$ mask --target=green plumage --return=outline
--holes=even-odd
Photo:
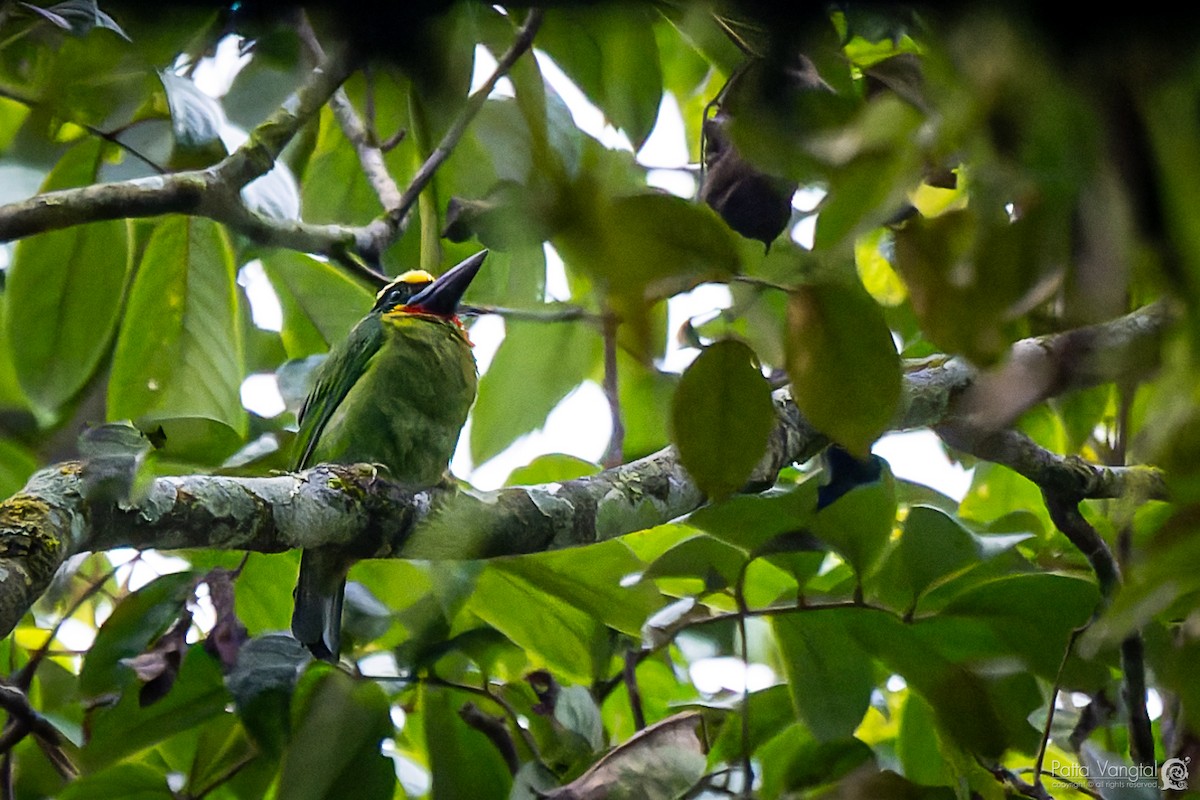
[[[477,371],[467,337],[451,313],[482,259],[480,255],[465,279],[459,276],[449,313],[431,313],[423,307],[405,304],[412,292],[393,298],[401,304],[388,306],[383,292],[377,305],[330,354],[317,372],[315,384],[299,414],[296,470],[320,463],[369,463],[382,465],[392,480],[418,487],[434,486],[444,479],[461,430],[476,395]],[[293,634],[320,658],[337,659],[344,581],[352,559],[336,548],[318,548],[303,551],[292,624]],[[410,299],[414,305],[438,288],[441,279]]]

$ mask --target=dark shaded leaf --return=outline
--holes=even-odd
[[[683,374],[676,392],[672,409],[672,436],[684,466],[706,495],[719,500],[743,487],[765,451],[769,434],[775,423],[775,413],[768,383],[762,375],[752,351],[744,344],[735,340],[723,340],[707,348]]]
[[[161,576],[124,599],[102,625],[85,659],[80,674],[80,691],[87,696],[94,696],[120,689],[133,678],[133,671],[123,665],[123,661],[139,655],[175,621],[183,611],[185,602],[191,597],[198,574],[191,572],[181,572]]]
[[[117,706],[93,710],[88,741],[81,753],[81,760],[88,770],[96,770],[157,743],[178,732],[189,730],[225,712],[230,697],[222,682],[218,663],[199,646],[191,646],[185,656],[171,691],[160,701],[143,708],[134,692],[126,692]]]
[[[653,127],[657,117],[662,90],[662,77],[658,50],[647,9],[634,7],[558,7],[550,10],[537,40],[596,106],[601,109],[616,127],[626,132],[635,149],[639,149]]]
[[[827,283],[799,287],[790,297],[788,308],[787,368],[796,405],[816,428],[859,457],[864,457],[873,442],[889,425],[900,397],[901,371],[899,358],[881,311],[859,283],[849,284]]]
[[[256,742],[268,753],[279,756],[290,729],[289,707],[294,690],[300,675],[312,659],[311,654],[291,636],[280,634],[270,634],[249,640],[239,651],[237,664],[227,677],[226,682],[243,723]]]
[[[818,741],[830,742],[850,737],[860,724],[869,706],[875,682],[872,661],[835,617],[818,612],[781,615],[771,620],[783,656],[792,702],[799,716]]]
[[[303,800],[323,800],[343,797],[346,785],[354,785],[355,796],[364,800],[392,800],[397,778],[392,763],[380,750],[382,739],[394,733],[389,703],[381,688],[373,682],[354,679],[338,670],[320,666],[305,675],[293,704],[294,721],[291,737],[283,756],[279,782],[279,796]]]
[[[505,763],[491,741],[482,733],[466,725],[457,712],[454,701],[458,695],[422,684],[419,703],[425,724],[425,736],[432,780],[431,799],[436,800],[457,800],[461,798],[477,798],[481,800],[502,800],[508,796],[512,778]]]

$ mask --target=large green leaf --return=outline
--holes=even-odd
[[[485,374],[481,378],[471,428],[471,451],[473,462],[479,464],[498,454],[518,437],[543,425],[547,415],[561,400],[596,369],[601,353],[601,340],[596,330],[585,323],[551,323],[508,322],[506,336]]]
[[[672,435],[682,463],[704,493],[715,499],[726,497],[744,486],[765,451],[769,435],[775,423],[775,413],[769,385],[757,365],[753,352],[742,342],[730,339],[717,342],[703,351],[683,374],[675,395],[672,411]]]
[[[771,621],[782,653],[792,701],[800,718],[819,741],[834,741],[850,737],[860,724],[869,706],[874,685],[874,672],[870,657],[862,650],[836,617],[819,611],[778,616]]]
[[[458,800],[462,798],[477,798],[481,800],[503,800],[507,798],[512,779],[499,752],[486,735],[466,724],[458,713],[465,700],[463,696],[422,683],[419,706],[425,722],[425,735],[432,779],[431,799],[436,800]]]
[[[119,797],[125,800],[173,800],[176,796],[169,788],[166,773],[142,763],[120,763],[94,774],[84,776],[70,783],[57,797],[61,800],[89,800],[100,797]]]
[[[615,126],[625,131],[637,150],[654,127],[662,92],[662,76],[657,44],[651,23],[653,16],[649,9],[627,7],[553,8],[547,16],[537,41],[579,86],[593,103],[598,106]]]
[[[319,132],[314,150],[308,161],[301,183],[302,216],[306,221],[319,223],[366,224],[382,211],[378,196],[372,189],[363,172],[355,151],[328,107],[322,109],[319,119]]]
[[[550,668],[554,673],[575,682],[586,684],[597,678],[601,668],[607,668],[609,636],[605,626],[588,611],[582,610],[572,603],[546,591],[527,578],[507,570],[485,569],[478,577],[475,591],[468,602],[470,610],[528,652],[532,659]]]
[[[789,298],[786,352],[786,363],[796,404],[811,424],[848,450],[863,458],[876,438],[886,430],[896,410],[901,390],[901,370],[899,358],[881,310],[857,281],[851,284],[825,283],[799,287]]]
[[[228,238],[221,227],[207,220],[177,216],[160,222],[147,243],[118,339],[108,394],[109,419],[131,419],[143,425],[162,425],[166,434],[165,452],[201,460],[217,460],[238,446],[247,429],[246,413],[240,402],[240,388],[243,378],[243,357],[233,256]]]
[[[392,763],[380,750],[382,740],[394,733],[389,701],[381,688],[374,682],[355,679],[340,671],[321,665],[305,674],[293,700],[294,719],[291,739],[283,757],[277,796],[297,800],[331,800],[345,796],[346,786],[353,785],[355,797],[365,800],[390,800],[394,796],[396,776]]]
[[[820,539],[831,545],[842,554],[858,576],[860,582],[870,577],[886,551],[896,520],[897,504],[894,481],[890,468],[883,461],[884,467],[880,479],[855,486],[818,511],[813,521],[812,530]]]
[[[11,350],[14,367],[24,392],[41,408],[52,413],[77,393],[92,376],[109,347],[118,320],[129,264],[126,225],[116,220],[64,228],[19,241],[7,274],[5,292],[5,334],[9,342],[20,344]],[[41,187],[42,193],[93,184],[101,162],[103,142],[91,139],[67,151]]]

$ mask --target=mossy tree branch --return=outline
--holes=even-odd
[[[480,492],[449,487],[416,490],[395,484],[368,467],[323,465],[299,474],[260,478],[206,476],[158,477],[135,503],[87,497],[79,462],[58,463],[35,474],[23,490],[0,506],[0,635],[11,630],[47,585],[60,563],[75,553],[125,547],[170,549],[196,547],[274,552],[323,545],[350,547],[361,558],[469,559],[535,552],[594,543],[665,522],[699,508],[706,500],[681,465],[671,447],[590,477],[565,482]],[[959,419],[958,404],[980,376],[959,358],[918,363],[906,374],[904,401],[892,426],[896,430],[943,425]],[[805,420],[785,388],[774,393],[777,420],[767,450],[747,485],[769,486],[783,467],[812,458],[829,442]],[[1159,307],[1150,307],[1092,329],[1114,359],[1152,349],[1169,317]],[[1081,476],[1076,461],[1048,457],[1033,477],[1045,486]],[[1079,491],[1086,497],[1110,497],[1129,488],[1123,479],[1081,481]],[[1089,368],[1076,375],[1064,375],[1061,386],[1079,388],[1112,378]],[[1141,468],[1151,484],[1162,481],[1150,468]],[[1037,343],[1033,340],[1017,344],[1016,350]]]

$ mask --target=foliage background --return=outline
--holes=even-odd
[[[693,160],[700,163],[704,110],[752,51],[766,58],[724,100],[732,146],[755,168],[787,184],[824,188],[811,251],[782,236],[769,246],[737,236],[707,205],[649,189],[644,165],[581,132],[528,53],[511,65],[512,97],[467,100],[478,45],[502,57],[529,10],[460,3],[427,15],[352,20],[332,7],[312,8],[311,27],[287,9],[175,7],[165,22],[134,8],[72,0],[50,7],[0,4],[0,203],[5,258],[0,354],[0,496],[16,494],[36,468],[78,456],[129,455],[98,423],[131,419],[152,436],[129,492],[154,475],[286,471],[292,411],[266,420],[244,409],[238,391],[248,374],[274,373],[294,410],[314,362],[369,306],[375,284],[344,231],[392,218],[377,265],[388,274],[419,265],[436,272],[486,245],[492,254],[467,299],[504,310],[507,334],[481,385],[469,445],[477,464],[540,425],[558,402],[586,378],[604,384],[623,425],[605,465],[650,454],[674,441],[695,481],[717,501],[678,521],[648,519],[644,531],[584,548],[484,561],[368,561],[356,566],[347,605],[348,672],[309,662],[286,636],[297,555],[178,551],[188,567],[135,588],[103,553],[74,558],[0,649],[9,679],[2,782],[9,797],[514,797],[683,796],[981,797],[1119,795],[1079,777],[1113,765],[1198,755],[1196,735],[1196,311],[1200,75],[1194,43],[1146,28],[1067,43],[1015,14],[848,11],[781,20],[761,9],[671,3],[550,7],[533,40],[637,148],[651,134],[664,92],[683,108]],[[787,376],[803,415],[831,439],[860,454],[895,420],[907,358],[936,363],[962,355],[991,378],[991,394],[965,409],[1049,452],[1109,465],[1157,464],[1168,478],[1171,503],[1137,492],[1078,505],[1122,568],[1121,587],[1099,582],[1055,515],[1055,494],[956,440],[975,477],[962,503],[885,474],[817,511],[820,464],[789,466],[767,490],[738,496],[774,424],[765,371]],[[34,194],[202,169],[226,162],[223,121],[250,132],[311,76],[317,41],[330,51],[347,45],[367,66],[343,85],[362,138],[327,104],[288,141],[273,173],[196,205],[139,205],[10,233]],[[1175,323],[1147,360],[1112,366],[1118,380],[1022,406],[1028,375],[1005,370],[1012,341],[1111,319],[1162,297]],[[682,377],[657,369],[668,335],[664,299],[711,280],[730,284],[734,306],[683,331],[703,352]],[[225,35],[241,36],[251,57],[221,99],[199,93],[189,74]],[[688,666],[716,656],[771,668],[769,685],[700,692]],[[259,261],[284,311],[279,332],[254,325],[240,273]],[[369,159],[406,188],[461,120],[469,123],[410,209],[395,201]],[[551,455],[513,473],[513,485],[594,475],[604,466]],[[772,71],[800,50],[829,87],[773,85]],[[545,241],[564,258],[571,301],[545,303]],[[78,627],[99,630],[83,653],[65,643]],[[216,624],[194,625],[192,612],[206,595]],[[1119,796],[1154,796],[1153,780]],[[1162,711],[1147,718],[1145,686]]]

